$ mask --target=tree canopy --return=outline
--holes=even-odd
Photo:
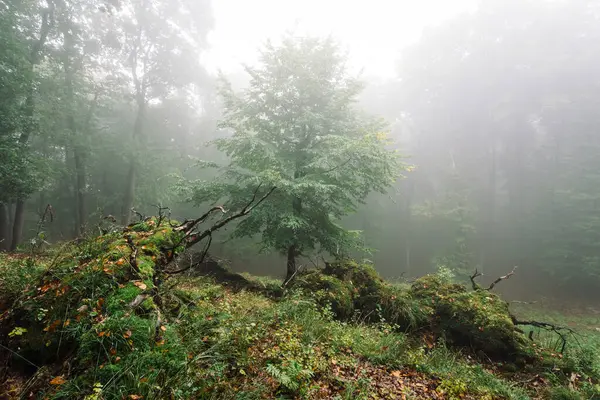
[[[358,244],[357,232],[348,231],[339,224],[341,218],[357,209],[372,191],[383,192],[395,182],[403,168],[397,151],[390,148],[383,122],[363,114],[356,106],[357,97],[363,87],[360,81],[347,73],[344,56],[332,39],[286,37],[280,45],[268,44],[261,54],[261,66],[245,68],[251,78],[249,87],[238,96],[225,81],[221,91],[224,101],[224,117],[219,126],[233,134],[214,141],[217,147],[232,159],[216,180],[195,182],[191,199],[199,204],[226,198],[234,208],[244,203],[249,193],[260,184],[278,187],[269,200],[269,206],[257,210],[238,224],[234,233],[236,237],[259,235],[263,249],[273,249],[287,256],[287,280],[296,272],[296,258],[318,249],[339,256]]]

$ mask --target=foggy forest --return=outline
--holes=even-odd
[[[267,0],[0,0],[0,398],[5,399],[556,399],[600,399],[600,2],[595,0],[319,1]]]

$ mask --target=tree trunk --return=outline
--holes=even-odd
[[[284,284],[288,283],[294,276],[296,272],[296,258],[297,254],[296,247],[295,245],[291,245],[288,249],[287,256],[287,265],[286,276],[284,282]]]
[[[10,247],[10,251],[15,251],[21,240],[23,231],[25,210],[25,199],[18,199],[16,205],[13,226],[12,235],[12,239]]]
[[[134,140],[142,136],[146,109],[146,88],[145,75],[140,79],[137,72],[138,64],[138,52],[141,48],[141,41],[143,28],[141,24],[138,29],[137,44],[137,48],[132,54],[131,72],[134,80],[137,110],[132,137]],[[131,220],[131,208],[133,207],[135,196],[136,177],[137,171],[137,161],[135,156],[131,154],[130,164],[126,183],[123,203],[122,208],[121,224],[127,226]],[[144,62],[144,69],[146,67]]]
[[[10,219],[9,206],[4,203],[0,203],[0,251],[5,251],[9,249],[10,244],[9,239],[10,241]]]
[[[135,189],[136,167],[135,160],[130,160],[130,165],[127,177],[124,199],[122,210],[121,224],[125,226],[130,224],[131,218],[131,209],[133,205],[135,193]]]
[[[70,132],[73,146],[73,153],[76,178],[75,183],[75,201],[77,214],[75,232],[76,236],[83,234],[87,221],[85,192],[86,186],[86,172],[82,145],[78,136],[78,132],[74,116],[74,106],[73,71],[71,63],[71,53],[73,49],[73,40],[68,21],[65,21],[62,25],[62,29],[64,41],[64,50],[63,65],[65,76],[65,81],[66,101],[68,113],[66,118],[67,126]]]
[[[42,18],[39,38],[34,42],[30,54],[30,68],[33,76],[34,68],[39,62],[41,58],[41,53],[47,39],[51,26],[52,15],[54,11],[54,2],[48,1],[48,7],[42,11]],[[35,124],[34,119],[35,102],[34,99],[34,84],[33,80],[28,83],[27,95],[24,106],[24,114],[27,120],[24,128],[19,138],[19,143],[23,145],[27,144],[29,138],[34,131]],[[12,233],[12,237],[10,249],[14,252],[21,240],[23,229],[26,198],[20,198],[17,200]]]

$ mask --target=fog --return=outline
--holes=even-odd
[[[579,0],[391,1],[192,0],[47,2],[0,0],[0,245],[3,250],[27,249],[33,239],[50,245],[102,232],[111,222],[123,224],[158,212],[158,205],[169,207],[175,219],[196,218],[216,203],[230,209],[240,208],[256,187],[278,186],[272,198],[237,226],[215,235],[210,252],[227,261],[234,270],[276,277],[285,276],[292,250],[295,268],[316,266],[339,254],[373,261],[378,271],[387,279],[408,280],[443,268],[465,282],[476,268],[488,282],[518,266],[516,275],[498,289],[511,298],[594,304],[600,292],[600,67],[600,2]],[[289,173],[289,165],[299,166],[297,136],[282,137],[302,125],[312,132],[315,143],[333,131],[340,143],[311,147],[301,173]],[[384,145],[356,141],[357,134],[389,133]],[[393,149],[404,155],[397,179],[389,177]],[[386,120],[385,128],[363,118],[363,112]],[[299,183],[306,176],[321,175],[320,179]],[[208,161],[220,164],[218,169],[205,168]],[[207,142],[222,138],[220,149]],[[356,78],[365,86],[354,93]],[[243,139],[227,142],[234,132]]]

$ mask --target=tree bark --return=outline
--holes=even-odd
[[[296,260],[297,254],[296,247],[295,245],[291,245],[288,249],[287,256],[287,263],[286,276],[284,282],[284,284],[289,282],[293,277],[296,272]]]
[[[21,240],[23,231],[24,224],[25,204],[25,199],[18,199],[16,203],[12,234],[12,239],[10,247],[10,251],[15,251]]]
[[[51,1],[47,1],[48,7],[42,11],[42,20],[39,38],[33,44],[30,55],[30,69],[33,76],[34,68],[39,62],[41,58],[41,51],[46,42],[51,26],[51,21],[54,10],[54,3]],[[35,106],[33,77],[28,86],[24,107],[24,115],[27,121],[23,130],[19,138],[20,145],[26,145],[31,135],[34,131],[34,114]],[[22,197],[17,200],[11,240],[10,250],[14,252],[21,240],[23,229],[26,198]]]
[[[72,68],[71,57],[70,53],[73,51],[73,39],[68,20],[62,23],[62,30],[64,41],[63,49],[64,49],[63,65],[65,76],[65,86],[67,109],[67,115],[66,120],[73,145],[73,155],[76,179],[75,180],[75,200],[77,215],[76,219],[75,234],[79,237],[84,231],[87,223],[86,202],[85,192],[86,188],[86,169],[82,145],[79,137],[74,115],[74,99],[73,78],[74,72]]]
[[[134,140],[143,134],[143,123],[145,118],[146,106],[146,78],[144,74],[141,78],[138,75],[139,55],[142,45],[142,32],[143,28],[140,22],[137,34],[137,40],[135,48],[132,52],[132,58],[131,71],[135,87],[135,93],[137,110],[132,137]],[[137,170],[137,162],[136,158],[133,154],[130,160],[130,164],[128,172],[123,201],[121,221],[122,225],[129,225],[131,218],[131,209],[133,205],[135,197],[135,190]],[[146,66],[144,61],[143,68],[145,73]]]
[[[0,251],[5,251],[9,249],[10,241],[9,243],[10,237],[10,219],[9,206],[4,203],[0,203]]]

